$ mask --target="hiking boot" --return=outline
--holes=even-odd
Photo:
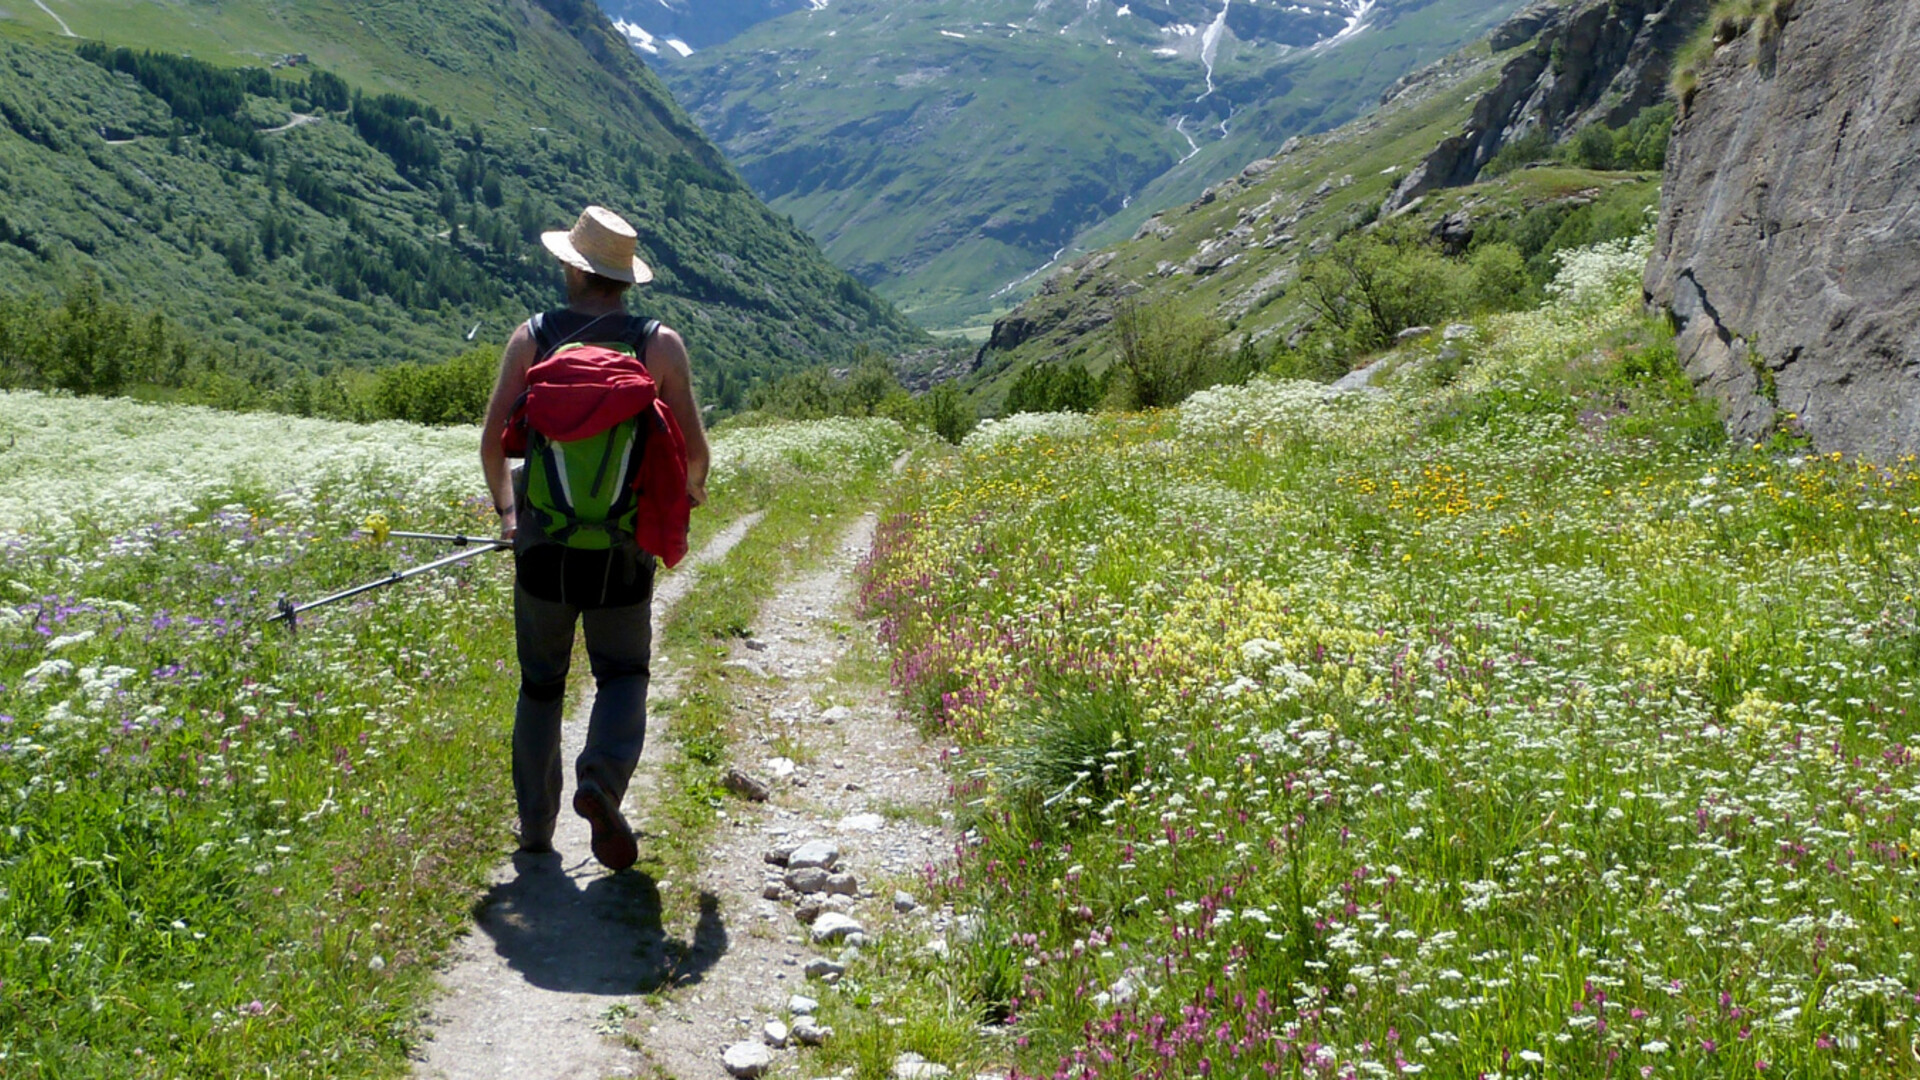
[[[537,855],[553,852],[552,838],[556,823],[550,819],[540,825],[533,825],[523,822],[520,827],[518,852]]]
[[[612,799],[594,780],[581,780],[577,786],[573,801],[575,811],[589,822],[592,834],[591,849],[595,859],[611,870],[619,871],[630,867],[637,859],[637,845],[634,834]]]

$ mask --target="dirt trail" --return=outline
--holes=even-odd
[[[677,954],[708,953],[719,928],[704,914],[690,942],[673,942],[663,928],[661,900],[656,882],[644,874],[607,875],[588,853],[589,830],[583,819],[563,808],[556,829],[554,855],[515,857],[494,870],[491,889],[476,905],[478,931],[462,941],[442,979],[446,994],[435,1003],[429,1024],[432,1036],[414,1072],[432,1080],[491,1080],[504,1076],[537,1080],[590,1080],[634,1074],[640,1062],[634,1052],[604,1033],[618,1031],[619,1004],[665,984]],[[654,608],[656,626],[697,581],[700,566],[722,559],[760,520],[755,514],[724,530],[657,587]],[[563,760],[570,763],[580,752],[594,695],[589,679],[563,730]],[[647,756],[658,760],[664,730],[657,722],[649,731]],[[671,673],[655,682],[650,698],[671,695]],[[637,821],[632,792],[624,812]],[[505,769],[505,760],[484,765]]]
[[[840,946],[812,947],[790,891],[775,900],[762,895],[781,870],[763,861],[768,850],[826,838],[840,848],[840,868],[857,876],[857,894],[829,901],[873,933],[894,922],[931,933],[946,922],[939,912],[895,912],[894,887],[912,888],[921,869],[949,853],[951,840],[939,820],[947,789],[936,749],[898,719],[882,688],[836,667],[873,630],[853,617],[855,569],[871,547],[876,519],[869,513],[842,536],[826,565],[782,586],[728,661],[743,676],[735,681],[735,717],[744,729],[733,754],[744,772],[770,786],[767,802],[730,801],[693,880],[657,881],[640,871],[607,876],[587,854],[586,825],[563,810],[555,855],[501,866],[478,909],[477,932],[457,950],[417,1075],[438,1080],[510,1076],[527,1080],[585,1080],[640,1075],[678,1080],[723,1080],[722,1053],[733,1043],[759,1040],[764,1021],[781,1016],[791,994],[821,994],[802,972],[809,958],[840,956]],[[649,845],[648,795],[659,788],[668,751],[657,719],[624,808]],[[656,593],[656,619],[697,583],[698,575],[681,571]],[[752,526],[746,521],[715,539],[695,559],[718,559]],[[590,694],[577,704],[566,731],[569,760],[584,732]],[[676,938],[663,928],[662,910],[698,914],[690,932]],[[670,670],[655,686],[657,698],[673,696]]]
[[[55,21],[59,26],[63,36],[71,38],[78,37],[62,17],[52,10],[44,0],[34,0],[37,7]]]
[[[746,675],[736,690],[736,714],[748,727],[733,754],[743,771],[772,788],[767,803],[730,802],[727,821],[701,861],[697,881],[674,884],[675,895],[692,889],[716,902],[716,924],[725,935],[723,950],[703,972],[641,1010],[626,1027],[654,1069],[676,1080],[717,1080],[728,1076],[721,1054],[734,1042],[760,1042],[764,1022],[782,1016],[791,994],[821,995],[802,973],[809,958],[838,956],[838,946],[811,947],[808,927],[796,920],[794,893],[770,900],[763,893],[781,870],[763,860],[767,852],[813,839],[832,840],[841,852],[840,866],[858,879],[858,895],[828,900],[873,933],[894,919],[937,926],[945,918],[922,908],[910,915],[894,912],[894,886],[910,888],[922,868],[949,853],[951,841],[939,822],[948,787],[939,763],[940,752],[899,720],[883,689],[860,679],[838,680],[834,669],[861,638],[871,641],[873,629],[853,617],[854,571],[871,546],[877,519],[869,513],[844,535],[827,565],[782,589],[762,610],[751,639],[737,643],[729,663]]]
[[[294,112],[288,121],[280,125],[256,130],[262,135],[278,134],[312,123],[321,121],[324,117],[317,115]]]

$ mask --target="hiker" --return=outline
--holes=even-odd
[[[591,823],[593,856],[611,870],[625,869],[637,859],[636,839],[619,808],[643,746],[650,665],[652,588],[657,555],[670,565],[685,553],[685,511],[704,502],[709,456],[684,342],[672,329],[627,312],[625,292],[653,275],[636,253],[637,235],[627,222],[606,208],[591,206],[569,231],[543,233],[542,242],[563,265],[568,304],[535,316],[517,328],[506,346],[482,433],[481,462],[504,538],[512,541],[515,555],[515,635],[521,678],[512,738],[512,774],[518,810],[520,851],[550,853],[562,791],[561,726],[576,621],[582,624],[596,692],[583,752],[575,762],[574,810]],[[507,459],[519,451],[527,465],[509,470]]]

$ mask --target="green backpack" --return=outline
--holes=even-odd
[[[535,431],[528,432],[525,505],[548,540],[579,550],[605,551],[633,538],[639,501],[633,480],[642,456],[647,414],[621,422],[595,435],[565,442],[551,440]],[[595,346],[637,356],[633,346],[616,342],[595,342]],[[553,350],[554,354],[581,347],[582,343],[570,343]]]

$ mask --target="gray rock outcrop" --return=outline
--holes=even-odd
[[[1526,8],[1493,32],[1490,39],[1497,52],[1532,42],[1506,62],[1495,85],[1477,99],[1471,119],[1459,133],[1446,138],[1401,181],[1382,209],[1390,213],[1431,190],[1471,183],[1502,146],[1541,128],[1555,140],[1592,121],[1616,128],[1664,95],[1672,57],[1709,12],[1712,0],[1552,0]]]
[[[1755,439],[1791,412],[1819,447],[1887,458],[1920,449],[1920,0],[1805,0],[1780,6],[1777,22],[1764,13],[1744,34],[1720,46],[1705,67],[1669,145],[1657,242],[1644,279],[1648,300],[1675,320],[1681,361],[1696,383],[1723,401],[1729,429],[1737,438]]]

